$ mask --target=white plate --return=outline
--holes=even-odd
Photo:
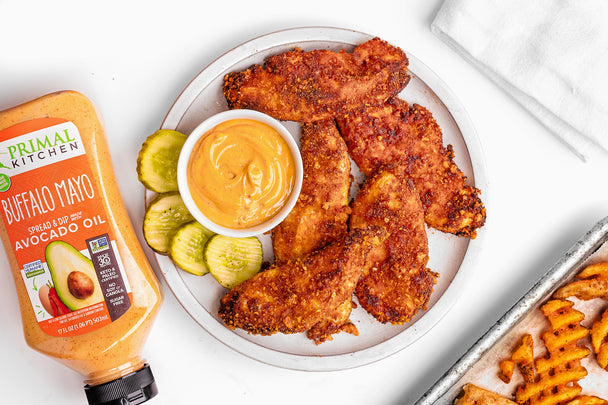
[[[359,336],[342,333],[335,335],[333,340],[317,346],[303,334],[262,336],[251,335],[241,330],[233,331],[224,326],[217,314],[220,298],[225,292],[210,275],[197,277],[177,269],[168,257],[161,255],[155,256],[161,272],[169,287],[186,310],[206,331],[231,348],[258,361],[285,368],[312,371],[325,371],[352,368],[373,362],[395,353],[412,343],[432,328],[450,309],[471,276],[482,240],[483,230],[479,232],[477,239],[472,241],[429,229],[429,268],[441,274],[426,311],[422,311],[407,325],[388,325],[379,323],[360,307],[353,310],[351,319],[359,330]],[[196,76],[179,96],[163,121],[161,128],[174,129],[187,134],[210,115],[228,109],[222,93],[223,76],[231,71],[242,70],[254,64],[261,64],[267,56],[299,47],[305,50],[324,49],[352,51],[353,47],[373,37],[350,30],[321,27],[311,27],[286,30],[259,37],[240,45],[217,59]],[[458,166],[468,176],[468,182],[483,190],[482,197],[487,207],[487,185],[485,177],[485,165],[479,142],[466,113],[447,87],[435,74],[402,47],[408,56],[411,81],[400,96],[409,102],[416,102],[430,109],[443,131],[445,144],[453,144]],[[264,246],[265,260],[273,260],[269,235],[260,237]],[[292,122],[284,122],[295,138],[299,140],[299,126]]]

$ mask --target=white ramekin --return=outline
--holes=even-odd
[[[248,237],[263,234],[278,225],[289,213],[293,208],[300,194],[303,176],[303,170],[301,156],[297,143],[289,131],[277,120],[265,114],[256,111],[243,109],[236,109],[221,112],[208,118],[196,127],[189,135],[181,150],[178,162],[177,175],[179,191],[184,202],[189,211],[198,222],[211,231],[222,235],[234,237]],[[191,153],[198,140],[209,130],[221,123],[232,119],[251,119],[267,124],[277,131],[287,143],[295,164],[295,179],[293,188],[289,197],[283,207],[273,216],[264,222],[248,228],[234,229],[221,226],[208,219],[201,211],[192,198],[187,179],[187,171]]]

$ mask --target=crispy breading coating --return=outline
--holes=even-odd
[[[423,208],[411,180],[396,175],[387,168],[368,180],[359,192],[353,203],[350,224],[351,229],[365,228],[371,226],[385,226],[389,233],[389,237],[369,254],[365,268],[355,291],[360,305],[378,320],[385,323],[401,324],[407,322],[421,309],[425,309],[436,282],[437,274],[426,268],[428,260],[428,242],[424,223]]]
[[[274,265],[235,287],[222,298],[218,314],[229,328],[240,328],[254,334],[268,335],[276,333],[299,333],[314,329],[308,337],[319,343],[330,338],[332,334],[343,330],[351,333],[354,326],[348,320],[350,305],[352,294],[365,263],[368,253],[386,237],[386,230],[378,227],[369,227],[351,232],[342,240],[317,251],[301,260],[289,261],[278,265]]]
[[[300,195],[295,206],[288,216],[272,232],[272,238],[275,261],[295,260],[344,237],[347,231],[347,223],[350,212],[349,195],[351,180],[351,169],[350,160],[346,146],[339,134],[333,119],[309,124],[303,124],[300,145],[304,175]]]
[[[309,122],[331,118],[364,104],[374,104],[381,103],[391,96],[398,94],[409,83],[408,66],[408,59],[403,51],[378,38],[374,38],[356,47],[351,54],[342,50],[338,52],[320,49],[307,52],[297,49],[268,57],[263,66],[255,65],[244,71],[232,72],[225,76],[223,89],[229,108],[244,108],[257,110],[268,114],[278,119],[302,122]]]
[[[487,213],[479,196],[480,191],[474,187],[465,184],[466,178],[454,161],[454,153],[451,145],[444,146],[442,131],[430,112],[425,108],[416,104],[410,106],[407,102],[397,98],[391,98],[387,103],[377,106],[365,106],[337,117],[340,132],[346,142],[351,156],[361,171],[370,177],[383,166],[392,163],[399,167],[400,172],[413,180],[424,207],[426,224],[442,231],[462,236],[475,237],[477,229],[483,226]]]

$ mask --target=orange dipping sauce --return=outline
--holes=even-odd
[[[193,200],[204,215],[213,222],[224,227],[234,229],[242,229],[260,224],[271,218],[281,209],[288,199],[294,187],[295,179],[295,162],[288,145],[279,133],[267,124],[252,119],[232,119],[217,125],[202,136],[195,145],[188,164],[187,179]]]

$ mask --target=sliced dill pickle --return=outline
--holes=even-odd
[[[214,235],[209,240],[205,246],[203,256],[206,264],[214,278],[224,287],[230,289],[242,282],[252,277],[260,271],[263,258],[262,246],[259,240],[255,237],[239,238],[229,237],[221,235]]]
[[[208,239],[215,234],[196,221],[192,221],[181,225],[175,232],[170,240],[168,253],[171,258],[178,267],[194,275],[201,276],[208,273],[209,270],[203,259],[203,250]]]
[[[147,188],[158,193],[162,193],[178,190],[177,177],[177,165],[180,152],[187,137],[186,135],[177,131],[166,129],[160,129],[148,137],[143,143],[138,155],[137,164],[137,170],[138,178],[143,185]]]
[[[183,224],[194,220],[193,216],[188,211],[179,193],[177,192],[169,192],[160,194],[153,199],[148,206],[145,213],[143,225],[143,230],[144,236],[149,246],[154,250],[160,253],[168,253],[169,242],[175,231]]]

